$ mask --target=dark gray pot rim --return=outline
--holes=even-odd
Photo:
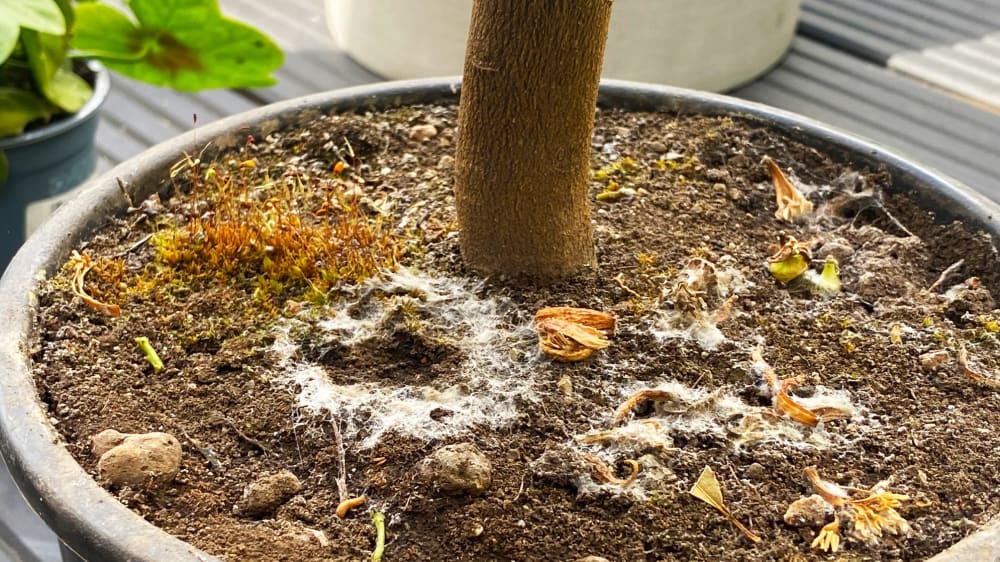
[[[45,141],[73,129],[89,119],[91,115],[97,112],[105,101],[110,91],[110,74],[103,65],[96,61],[88,60],[85,65],[94,73],[93,94],[84,106],[74,114],[58,118],[52,122],[21,134],[0,139],[0,150],[4,150],[23,147]]]
[[[261,137],[272,129],[307,121],[319,113],[454,100],[459,90],[459,79],[447,78],[394,82],[344,89],[274,104],[218,121],[161,144],[93,180],[79,196],[63,207],[20,249],[0,282],[0,315],[8,324],[0,333],[0,449],[28,501],[71,548],[87,560],[202,561],[214,558],[171,536],[132,513],[92,480],[66,451],[36,393],[30,370],[28,344],[37,283],[63,263],[77,242],[103,223],[102,216],[122,212],[126,204],[116,181],[119,177],[137,199],[168,186],[168,169],[185,153],[196,155],[210,139],[215,147],[241,144],[249,133]],[[893,176],[894,189],[905,189],[944,220],[961,217],[968,225],[986,230],[999,241],[998,205],[944,176],[909,162],[887,150],[814,121],[790,113],[724,96],[668,87],[615,81],[602,83],[601,105],[640,110],[658,110],[684,114],[732,115],[768,124],[789,136],[861,166],[876,167],[881,163]],[[986,526],[933,560],[940,562],[989,559],[1000,551],[1000,517]]]

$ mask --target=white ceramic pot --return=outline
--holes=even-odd
[[[794,34],[799,11],[800,0],[614,0],[603,77],[665,84],[711,91],[726,91],[751,80],[773,66],[785,52]],[[461,74],[472,0],[325,0],[328,26],[341,48],[362,65],[388,79],[398,79]]]

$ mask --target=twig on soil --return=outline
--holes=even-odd
[[[258,449],[267,456],[269,454],[269,450],[259,441],[247,435],[239,429],[235,422],[226,416],[218,413],[219,418],[226,422],[238,437],[245,442]]]
[[[384,514],[378,511],[373,511],[371,515],[376,531],[376,544],[371,556],[371,562],[380,562],[384,552],[385,544],[385,531]]]
[[[959,259],[959,260],[947,267],[940,275],[935,282],[923,291],[926,293],[931,293],[949,277],[958,271],[964,263],[964,259]]]
[[[181,433],[206,460],[209,464],[210,469],[214,472],[218,473],[222,473],[222,465],[214,451],[210,445],[203,445],[201,441],[190,436],[183,427],[178,427]]]
[[[153,237],[153,232],[144,236],[138,241],[128,248],[114,255],[115,258],[122,258],[128,254],[133,252],[145,244]]]

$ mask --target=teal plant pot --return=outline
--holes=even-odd
[[[52,213],[74,188],[85,182],[94,172],[96,165],[95,139],[98,122],[99,109],[107,97],[110,87],[110,73],[100,64],[92,61],[86,65],[93,74],[94,94],[81,110],[74,114],[17,136],[0,139],[0,151],[4,152],[9,162],[9,175],[7,181],[0,184],[0,270],[5,267],[31,232]]]

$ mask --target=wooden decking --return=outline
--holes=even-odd
[[[987,108],[982,104],[888,68],[892,58],[947,44],[979,39],[1000,32],[1000,0],[804,0],[798,35],[784,60],[768,74],[730,94],[796,112],[866,137],[943,172],[1000,201],[1000,108]],[[251,0],[220,0],[223,10],[264,30],[286,50],[286,63],[278,73],[279,81],[273,88],[249,91],[218,90],[193,94],[181,94],[114,76],[112,93],[103,111],[98,140],[102,171],[154,144],[194,128],[194,114],[199,125],[267,103],[342,87],[381,80],[337,49],[327,30],[321,0],[284,0],[280,3]],[[1000,47],[995,61],[982,60],[983,68],[1000,67]]]

